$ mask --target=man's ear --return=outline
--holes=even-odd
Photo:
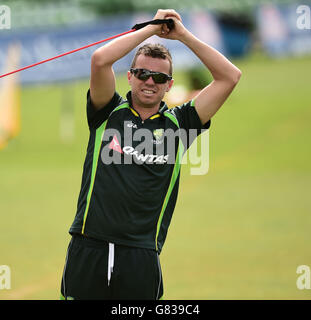
[[[166,90],[166,92],[169,92],[171,89],[173,85],[174,81],[174,79],[173,79],[169,81],[169,84]]]
[[[127,73],[128,84],[129,83],[130,85],[130,81],[132,74],[129,70]]]

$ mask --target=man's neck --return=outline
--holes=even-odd
[[[143,105],[136,101],[132,94],[131,95],[131,100],[133,108],[137,111],[143,121],[150,117],[158,112],[160,108],[161,102],[153,106],[151,105]]]
[[[153,107],[151,106],[145,107],[147,106],[140,106],[136,104],[133,104],[133,108],[137,111],[140,116],[142,120],[146,120],[147,119],[158,112],[159,110],[160,105],[157,105]]]

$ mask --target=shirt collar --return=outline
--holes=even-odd
[[[168,111],[168,108],[165,102],[163,101],[161,101],[159,109],[158,114],[163,115],[163,114],[167,109]],[[128,103],[129,103],[129,107],[135,111],[134,115],[136,113],[137,113],[134,108],[132,102],[132,95],[130,90],[126,95]]]

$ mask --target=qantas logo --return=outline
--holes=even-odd
[[[122,154],[123,152],[122,150],[119,142],[116,135],[114,135],[112,140],[110,144],[109,145],[109,149],[112,149]]]
[[[116,151],[121,154],[124,154],[131,155],[136,158],[137,161],[142,163],[146,162],[147,163],[166,163],[168,159],[168,155],[161,155],[145,154],[145,155],[140,153],[132,147],[130,146],[126,146],[122,149],[117,137],[117,135],[114,135],[112,140],[109,145],[108,148]]]
[[[153,129],[142,128],[133,130],[135,123],[131,122],[124,122],[124,126],[121,132],[113,128],[107,128],[102,136],[102,147],[100,153],[100,157],[104,165],[117,164],[133,164],[133,162],[138,165],[147,164],[170,164],[174,165],[178,162],[180,164],[185,164],[189,162],[194,166],[190,168],[190,173],[194,175],[202,175],[208,173],[209,161],[208,155],[209,147],[209,133],[201,135],[201,139],[196,139],[199,134],[203,132],[196,129],[185,130],[185,129],[174,130],[170,128],[164,130],[163,128]],[[192,144],[185,156],[185,147]],[[135,143],[135,147],[131,146]]]
[[[141,154],[136,150],[133,147],[127,146],[123,148],[124,153],[131,155],[136,158],[139,162],[160,163],[160,164],[167,163],[168,159],[168,155],[157,155],[147,154],[145,155]]]

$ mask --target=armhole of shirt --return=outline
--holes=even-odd
[[[92,103],[90,94],[90,90],[88,90],[87,97],[87,117],[89,128],[96,129],[100,127],[102,123],[108,119],[113,110],[125,102],[121,96],[116,92],[114,94],[110,101],[103,107],[97,110],[94,107]]]
[[[201,121],[196,109],[195,108],[195,99],[194,97],[191,101],[190,99],[190,107],[194,108],[196,114],[200,121],[201,123]],[[205,130],[210,128],[211,123],[211,119],[210,119],[204,124],[203,124],[201,129],[205,129]]]

